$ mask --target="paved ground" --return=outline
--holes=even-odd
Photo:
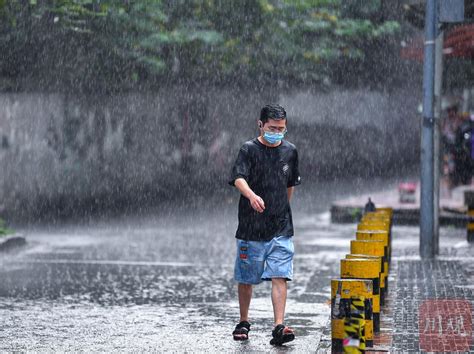
[[[381,314],[381,333],[375,337],[375,351],[386,351],[399,353],[435,351],[442,352],[451,351],[474,352],[472,330],[474,282],[474,245],[467,244],[465,233],[462,229],[442,228],[440,238],[440,256],[430,261],[421,260],[418,255],[419,244],[417,227],[398,226],[393,228],[393,248],[392,261],[389,278],[389,293]],[[323,334],[318,351],[330,352],[330,330],[328,327]]]
[[[340,259],[349,251],[349,241],[355,233],[355,225],[335,225],[330,223],[329,213],[306,202],[295,211],[296,235],[295,281],[290,284],[287,311],[288,323],[297,331],[297,339],[286,347],[276,350],[269,345],[272,318],[269,283],[257,287],[251,311],[253,325],[250,340],[246,343],[235,343],[230,335],[238,316],[235,285],[232,279],[234,253],[235,209],[232,201],[232,208],[214,213],[189,214],[130,217],[78,225],[26,229],[29,246],[18,253],[0,256],[0,351],[114,351],[210,351],[234,352],[261,351],[289,351],[302,352],[329,351],[328,342],[330,279],[338,276]],[[423,297],[432,294],[459,298],[471,296],[473,248],[467,244],[463,231],[458,229],[442,229],[441,242],[442,258],[431,265],[421,262],[416,255],[418,248],[418,229],[414,227],[394,227],[392,274],[390,280],[392,286],[382,324],[384,335],[378,343],[402,351],[415,348],[419,340],[416,319],[417,307]],[[444,276],[432,282],[430,270],[436,268],[435,274]],[[433,284],[425,293],[423,284]],[[418,283],[413,281],[413,274],[417,274]]]
[[[269,283],[256,288],[251,313],[253,325],[252,338],[248,343],[237,343],[232,340],[231,332],[238,318],[238,307],[233,276],[235,218],[216,216],[205,218],[181,217],[177,220],[118,220],[78,227],[71,226],[31,231],[27,234],[29,246],[17,254],[0,256],[0,351],[32,350],[37,351],[110,351],[114,350],[177,351],[263,351],[271,350],[269,343],[272,324],[272,312]],[[344,242],[339,239],[350,226],[329,225],[329,213],[306,218],[299,216],[296,243],[295,273],[297,277],[290,287],[287,311],[288,322],[296,329],[299,338],[286,350],[311,351],[317,348],[331,310],[328,305],[329,280],[335,273]]]
[[[474,352],[472,325],[474,292],[474,245],[469,245],[464,241],[459,241],[459,238],[464,239],[464,235],[459,237],[453,234],[446,240],[448,244],[440,249],[440,256],[434,260],[420,260],[413,249],[406,249],[398,253],[396,260],[396,275],[394,281],[395,286],[392,293],[393,337],[391,346],[392,350],[403,352],[412,351],[463,352]]]
[[[421,260],[399,261],[395,300],[393,304],[393,315],[394,325],[392,349],[403,352],[425,350],[423,351],[459,352],[474,351],[472,339],[472,306],[474,298],[472,288],[472,275],[474,270],[471,257],[469,264],[458,260],[419,261]]]

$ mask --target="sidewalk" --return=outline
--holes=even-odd
[[[392,260],[390,269],[388,295],[386,303],[381,312],[381,332],[374,337],[374,348],[367,348],[367,352],[456,352],[474,352],[472,324],[474,299],[474,244],[467,244],[464,229],[441,228],[439,256],[433,260],[421,260],[419,256],[419,241],[413,237],[413,227],[398,226],[393,228]],[[319,346],[319,350],[330,353],[331,336],[329,322]]]
[[[359,219],[369,198],[379,207],[385,206],[393,208],[394,213],[393,218],[394,225],[418,225],[420,214],[420,192],[418,183],[414,203],[401,203],[398,188],[394,185],[388,186],[386,190],[376,193],[369,193],[351,197],[335,201],[331,206],[331,220],[336,223],[354,223]],[[443,184],[440,191],[440,224],[456,226],[463,228],[466,222],[462,219],[467,210],[464,200],[464,192],[474,190],[474,186],[459,186],[450,191]]]
[[[391,350],[404,352],[411,351],[453,351],[470,352],[474,351],[472,325],[474,291],[474,245],[456,248],[441,248],[439,257],[433,260],[420,260],[418,256],[418,249],[406,249],[400,252],[394,249],[396,256],[393,262],[390,295],[386,325],[392,336],[390,346]]]

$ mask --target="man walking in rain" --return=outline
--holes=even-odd
[[[286,132],[287,117],[284,108],[278,105],[267,105],[262,108],[258,125],[261,134],[256,138],[247,142],[241,147],[231,173],[230,184],[235,186],[241,193],[239,204],[238,217],[239,222],[236,234],[237,242],[237,253],[234,276],[238,284],[238,292],[240,311],[240,320],[233,333],[234,340],[247,340],[250,331],[249,310],[252,294],[252,286],[260,283],[265,280],[273,282],[271,295],[274,314],[274,325],[270,345],[281,345],[295,338],[294,331],[284,324],[284,317],[287,293],[287,282],[293,279],[293,258],[294,248],[292,238],[294,234],[290,204],[295,185],[301,184],[298,168],[298,154],[294,145],[283,139]]]

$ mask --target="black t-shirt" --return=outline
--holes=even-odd
[[[245,143],[240,150],[232,170],[229,184],[234,185],[236,178],[244,178],[252,190],[263,199],[265,206],[264,213],[259,213],[252,208],[248,199],[241,195],[240,199],[238,217],[239,223],[235,238],[246,240],[257,241],[268,241],[277,236],[294,236],[291,210],[287,193],[287,188],[300,184],[300,177],[298,169],[298,154],[295,146],[286,140],[282,140],[281,144],[276,147],[267,147],[256,138]]]

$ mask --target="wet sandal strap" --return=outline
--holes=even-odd
[[[250,323],[246,321],[243,321],[238,324],[237,325],[234,331],[234,333],[238,332],[238,334],[246,333],[250,331]]]
[[[272,332],[272,336],[275,338],[281,336],[283,331],[285,327],[283,324],[276,325]]]

